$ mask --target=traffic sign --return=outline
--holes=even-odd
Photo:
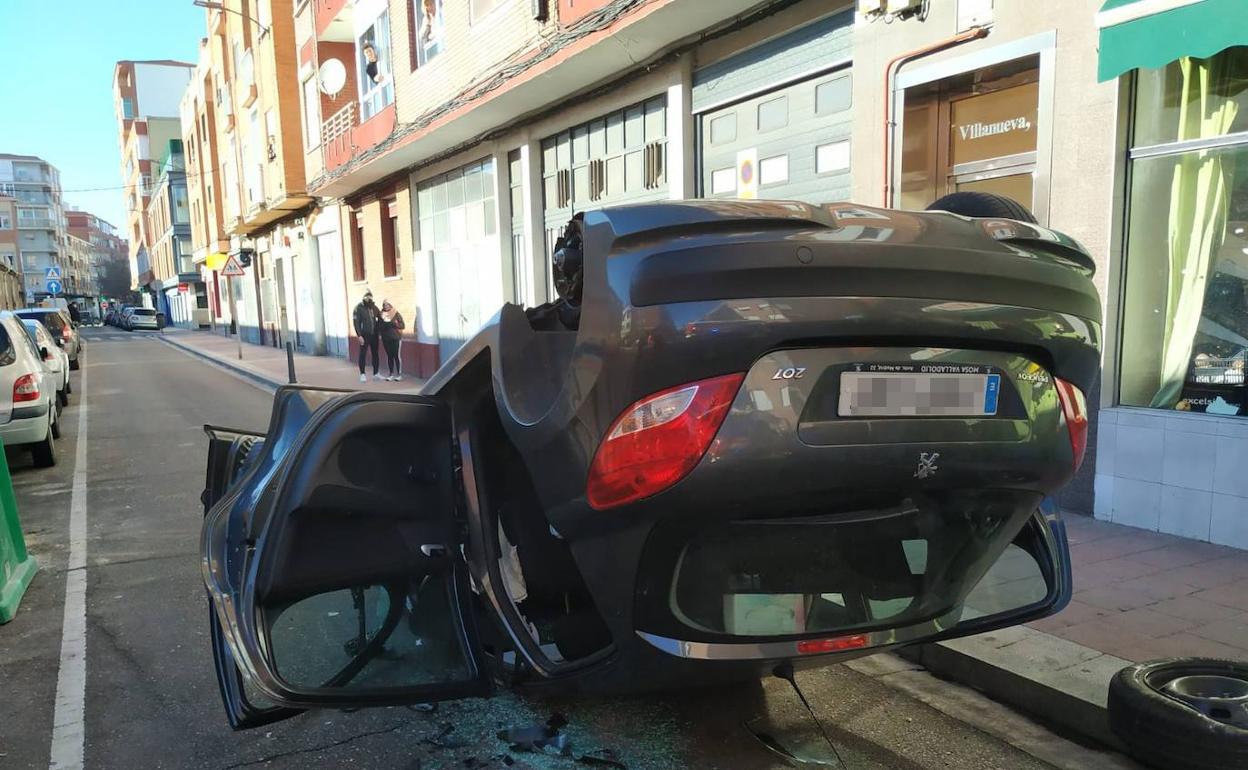
[[[55,280],[59,280],[63,277],[60,266],[51,266],[46,269],[44,278],[50,281]]]
[[[61,294],[63,286],[59,280],[46,280],[46,289],[49,294],[56,295]]]
[[[222,277],[240,277],[245,276],[245,272],[236,255],[230,255],[226,261],[221,271]]]

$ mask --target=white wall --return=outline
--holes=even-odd
[[[135,64],[136,92],[136,113],[141,116],[178,118],[181,98],[192,76],[194,70],[190,67],[149,64]]]

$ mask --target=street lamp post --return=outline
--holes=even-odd
[[[253,17],[236,10],[227,7],[221,2],[217,2],[213,0],[193,0],[192,4],[195,6],[213,10],[219,10],[225,12],[234,14],[251,21],[259,28],[261,36],[269,33],[269,28]]]

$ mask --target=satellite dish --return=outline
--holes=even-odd
[[[318,72],[318,76],[320,91],[333,98],[346,84],[346,68],[339,59],[331,58],[322,63]]]

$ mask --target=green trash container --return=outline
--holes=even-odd
[[[18,606],[27,587],[37,571],[36,560],[28,554],[20,524],[10,471],[0,441],[0,625],[11,621],[16,614]]]

